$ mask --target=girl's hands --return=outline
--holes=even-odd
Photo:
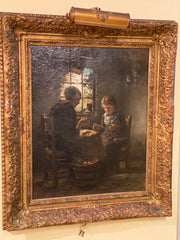
[[[109,128],[110,131],[115,131],[119,129],[119,126],[114,124],[111,124]]]
[[[93,130],[98,131],[102,130],[103,128],[101,125],[94,123],[92,127]]]

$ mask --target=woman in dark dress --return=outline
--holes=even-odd
[[[79,131],[81,127],[85,124],[87,120],[86,118],[81,118],[77,123],[77,117],[75,109],[79,103],[79,102],[81,98],[81,92],[77,88],[73,86],[70,86],[65,89],[64,96],[65,94],[65,100],[60,100],[54,105],[50,111],[50,116],[53,116],[54,122],[55,143],[56,149],[61,150],[69,154],[76,154],[77,148],[76,150],[75,143],[74,145],[76,139],[79,135]]]

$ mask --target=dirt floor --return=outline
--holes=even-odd
[[[59,197],[74,196],[81,195],[96,194],[109,193],[120,192],[141,191],[145,191],[145,169],[129,168],[131,169],[124,170],[118,173],[114,174],[110,176],[103,176],[92,179],[88,179],[88,182],[84,179],[78,179],[73,176],[63,177],[59,177],[57,181],[57,185],[54,187],[52,179],[44,181],[43,175],[37,173],[34,177],[33,192],[33,199],[47,198],[52,197]]]

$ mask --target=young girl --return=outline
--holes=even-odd
[[[97,131],[102,131],[102,140],[106,153],[105,169],[109,172],[115,172],[119,170],[119,157],[120,149],[124,144],[126,140],[127,133],[127,129],[125,119],[123,115],[117,109],[117,104],[115,98],[112,96],[104,96],[101,101],[101,105],[104,110],[105,113],[103,114],[102,119],[101,125],[99,125],[95,123],[93,125],[93,129]]]

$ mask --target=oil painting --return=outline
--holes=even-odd
[[[39,46],[31,45],[32,96],[33,160],[33,198],[58,197],[83,194],[91,194],[115,192],[138,191],[145,190],[146,142],[146,119],[148,75],[149,49],[127,48],[116,48],[57,46]]]
[[[172,157],[173,124],[174,70],[176,55],[177,31],[177,23],[170,21],[128,19],[128,25],[123,28],[114,28],[114,26],[100,26],[77,24],[68,20],[66,16],[57,16],[10,13],[0,13],[0,64],[1,96],[2,173],[3,229],[10,231],[67,224],[95,222],[119,219],[143,217],[170,217],[172,213],[171,179]]]

